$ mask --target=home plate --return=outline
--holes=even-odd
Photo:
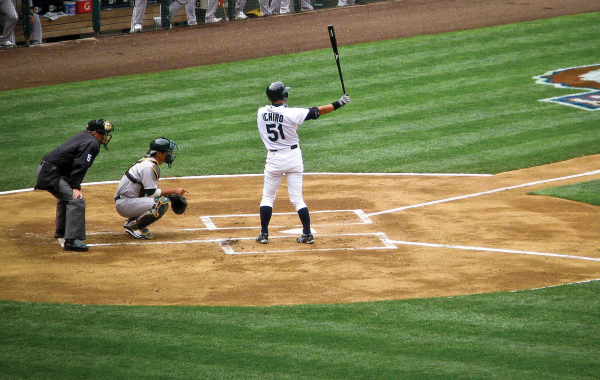
[[[303,229],[301,228],[297,229],[293,229],[282,231],[278,231],[283,234],[294,235],[299,234],[303,234]],[[316,229],[315,231],[312,227],[311,229],[311,233],[314,234],[316,234]]]

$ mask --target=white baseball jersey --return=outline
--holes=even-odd
[[[299,141],[297,130],[298,126],[304,122],[309,112],[309,108],[295,108],[289,107],[285,104],[280,105],[269,105],[259,108],[257,116],[257,123],[260,135],[267,150],[271,151],[289,148],[294,145],[298,145]]]

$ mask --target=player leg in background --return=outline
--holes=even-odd
[[[215,16],[218,6],[218,0],[208,0],[208,4],[205,16],[205,23],[213,23],[220,22],[222,18],[216,18]]]
[[[301,172],[296,172],[292,173],[286,173],[286,180],[288,185],[289,197],[297,212],[303,227],[303,235],[296,240],[300,243],[314,244],[314,239],[310,225],[310,216],[308,208],[303,199],[302,188],[303,176]]]
[[[256,241],[262,244],[266,244],[268,241],[268,228],[272,215],[273,205],[276,197],[277,191],[282,181],[283,177],[283,173],[273,173],[265,169],[264,176],[264,180],[263,193],[260,205],[260,210],[261,232]]]
[[[301,0],[301,7],[300,11],[307,11],[314,10],[314,9],[312,5],[310,0]]]
[[[338,7],[348,6],[349,5],[353,5],[355,4],[355,0],[338,0]]]
[[[261,16],[263,17],[272,15],[272,10],[270,5],[269,4],[269,0],[259,0],[260,10]]]
[[[12,0],[0,0],[0,23],[3,27],[2,35],[0,35],[0,48],[15,47],[15,40],[14,29],[17,24],[18,19],[18,15],[16,9],[16,2]]]
[[[272,15],[280,14],[281,12],[281,0],[271,0],[270,10]]]
[[[169,7],[169,20],[173,20],[175,17],[183,7],[186,7],[186,16],[187,14],[187,3],[193,2],[193,0],[175,0],[173,1],[172,1]]]
[[[193,26],[197,25],[196,9],[195,6],[196,0],[189,0],[187,4],[186,5],[186,13],[188,26]]]
[[[130,33],[133,33],[138,31],[142,31],[143,24],[143,20],[148,0],[136,0],[132,13],[132,17]]]
[[[247,19],[247,17],[244,12],[244,8],[246,3],[246,0],[237,0],[236,3],[234,16],[236,20],[240,20]]]
[[[37,13],[33,13],[33,18],[32,29],[31,40],[30,44],[33,45],[37,45],[42,44],[42,31],[40,19],[38,14]]]
[[[290,13],[290,6],[291,0],[280,0],[280,14],[283,14]]]

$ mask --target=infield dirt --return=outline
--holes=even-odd
[[[280,188],[274,211],[293,215],[275,215],[271,243],[265,246],[253,243],[258,224],[257,207],[263,179],[257,176],[165,180],[165,186],[181,184],[192,191],[189,210],[181,218],[170,213],[152,228],[155,240],[147,242],[132,241],[122,230],[123,220],[113,211],[114,184],[86,186],[88,243],[94,246],[86,253],[64,252],[53,238],[54,200],[47,192],[25,192],[2,196],[4,205],[0,222],[0,299],[91,304],[197,305],[258,305],[348,302],[443,296],[532,288],[600,278],[600,257],[597,230],[598,208],[580,203],[525,194],[536,189],[600,178],[600,173],[537,184],[532,183],[594,172],[600,165],[600,155],[485,177],[378,175],[306,175],[304,194],[312,212],[317,243],[311,246],[296,244],[290,231],[299,227],[285,188]],[[328,24],[335,24],[340,45],[467,29],[600,10],[598,2],[569,0],[489,1],[457,1],[407,0],[139,34],[73,41],[0,51],[3,69],[0,75],[3,90],[195,66],[328,47],[328,39],[320,37]],[[274,30],[286,30],[276,47],[260,43],[272,38]],[[64,71],[67,66],[78,67],[78,71]]]

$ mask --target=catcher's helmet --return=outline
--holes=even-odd
[[[281,81],[277,81],[272,83],[267,87],[266,92],[268,99],[272,102],[279,100],[286,100],[288,97],[288,91],[291,87],[286,87]]]
[[[176,152],[178,151],[178,147],[176,143],[164,137],[160,137],[153,140],[150,144],[149,148],[148,155],[153,156],[158,152],[166,152],[168,153],[165,159],[165,163],[170,167],[176,157]]]
[[[114,127],[112,123],[103,119],[97,119],[89,121],[86,129],[90,131],[94,131],[100,133],[103,137],[101,143],[106,150],[108,143],[112,140],[112,134],[110,133],[114,131]]]

